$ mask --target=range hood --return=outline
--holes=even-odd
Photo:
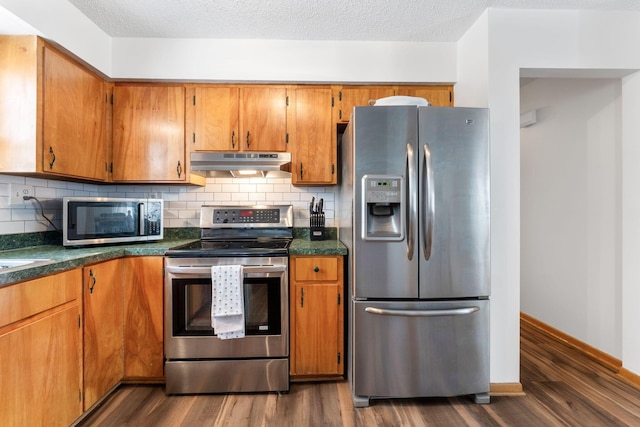
[[[190,168],[192,173],[208,177],[241,177],[290,176],[291,153],[279,152],[192,152],[190,158],[191,164]]]

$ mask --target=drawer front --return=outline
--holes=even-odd
[[[321,257],[317,257],[296,257],[294,261],[295,263],[295,281],[338,281],[338,258],[334,256]]]
[[[352,301],[353,319],[353,332],[351,338],[353,349],[352,370],[355,395],[369,397],[399,397],[453,396],[489,392],[489,300],[450,300],[425,302],[411,301]]]
[[[0,289],[0,327],[40,313],[79,298],[80,297],[82,276],[80,270],[78,269],[4,287]]]

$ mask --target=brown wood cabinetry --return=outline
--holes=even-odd
[[[185,146],[185,87],[181,85],[147,84],[116,84],[114,88],[113,123],[113,181],[134,182],[191,183],[191,178],[195,178],[197,183],[204,184],[204,179],[195,177],[189,174]]]
[[[103,78],[36,36],[1,36],[0,41],[0,86],[2,90],[0,101],[0,150],[3,154],[0,159],[0,173],[32,174],[52,177],[98,181],[108,181],[108,145],[109,141],[108,116],[110,109],[107,84]]]
[[[81,287],[81,270],[78,269],[0,288],[0,388],[3,392],[3,397],[0,401],[0,411],[3,425],[70,425],[82,412],[82,339],[81,318],[82,310]]]
[[[191,136],[187,143],[188,151],[236,151],[240,149],[238,124],[239,116],[239,88],[223,86],[198,86],[187,87],[187,124],[188,132]]]
[[[187,126],[189,130],[191,141],[187,146],[190,151],[288,151],[287,136],[287,87],[271,85],[253,86],[195,85],[187,88]]]
[[[421,97],[427,99],[432,106],[453,106],[453,87],[450,85],[427,85],[387,86],[382,85],[378,86],[340,86],[334,88],[334,121],[337,123],[348,123],[354,106],[370,106],[370,102],[380,98],[392,96],[408,96]]]
[[[124,313],[124,379],[158,380],[164,376],[163,295],[163,257],[129,257],[123,259]]]
[[[449,85],[435,85],[431,86],[427,85],[428,86],[398,86],[395,90],[395,95],[404,96],[410,96],[424,98],[433,106],[453,106],[453,88]]]
[[[288,151],[287,136],[287,91],[285,87],[275,86],[267,86],[253,87],[249,86],[239,88],[239,122],[240,144],[242,151],[275,151],[284,152]]]
[[[369,101],[395,95],[394,88],[389,86],[345,86],[336,88],[334,96],[334,111],[336,123],[348,123],[354,106],[365,106],[369,105]]]
[[[344,319],[343,296],[343,257],[335,255],[312,256],[292,255],[290,265],[291,289],[290,298],[291,312],[290,373],[293,379],[301,379],[341,377],[344,373]]]
[[[332,121],[332,114],[331,101],[332,93],[330,87],[297,87],[291,91],[288,124],[292,157],[292,185],[318,185],[335,184],[337,180],[337,153],[336,128]]]
[[[119,382],[123,376],[123,291],[121,277],[122,260],[118,259],[89,266],[83,268],[84,337],[84,410],[87,410]]]

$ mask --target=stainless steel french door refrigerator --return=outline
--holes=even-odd
[[[474,108],[398,106],[356,107],[341,141],[342,173],[338,199],[339,207],[338,221],[340,238],[349,249],[348,277],[350,293],[348,347],[349,367],[348,371],[355,407],[368,406],[371,398],[396,398],[474,395],[477,403],[489,403],[489,341],[490,237],[488,109]]]

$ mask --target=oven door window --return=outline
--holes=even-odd
[[[174,279],[172,280],[173,300],[173,336],[188,336],[215,335],[211,322],[212,288],[210,278]],[[281,285],[279,277],[257,278],[244,278],[244,297],[245,335],[279,335],[281,331]]]

